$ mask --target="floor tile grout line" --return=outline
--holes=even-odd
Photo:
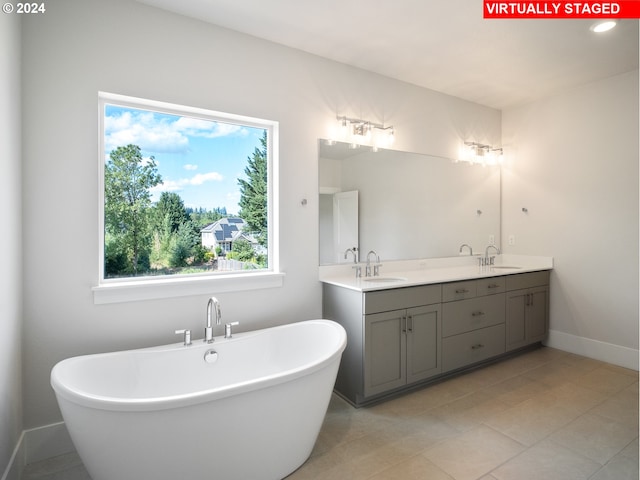
[[[520,452],[506,460],[499,465],[495,466],[492,470],[481,475],[477,480],[479,480],[484,476],[489,474],[500,480],[499,477],[495,476],[494,473],[503,466],[508,463],[525,454],[533,449],[546,440],[553,443],[562,448],[566,448],[573,453],[589,461],[599,464],[600,468],[593,474],[605,467],[598,462],[583,455],[565,446],[559,444],[549,437],[553,434],[550,434],[535,443],[529,446],[523,445],[524,449]],[[501,432],[497,431],[500,433],[519,443],[518,441]]]
[[[575,450],[569,445],[565,445],[551,438],[558,432],[587,415],[596,416],[607,421],[611,420],[622,425],[626,423],[606,417],[593,411],[610,400],[619,399],[624,390],[631,389],[633,392],[633,385],[638,383],[637,372],[634,374],[608,369],[615,374],[632,376],[636,379],[625,387],[606,392],[601,391],[596,388],[590,388],[586,385],[579,385],[575,380],[606,365],[599,365],[592,369],[581,373],[573,378],[562,379],[562,371],[558,377],[557,384],[544,384],[532,378],[528,378],[525,374],[535,369],[546,367],[567,358],[567,354],[559,355],[553,354],[547,360],[532,367],[522,370],[518,369],[518,373],[506,375],[498,380],[494,380],[500,375],[500,370],[488,373],[485,382],[480,374],[475,378],[467,378],[473,383],[465,387],[458,383],[452,386],[452,391],[457,392],[461,389],[470,388],[467,392],[459,396],[455,396],[435,405],[424,407],[420,396],[412,400],[410,397],[421,392],[426,393],[426,389],[420,389],[406,395],[406,403],[400,401],[395,407],[391,404],[389,410],[382,409],[378,412],[367,410],[368,407],[353,410],[351,406],[345,406],[340,403],[335,403],[336,412],[328,412],[327,418],[331,418],[337,428],[338,436],[342,441],[333,444],[334,436],[329,434],[325,439],[326,443],[320,447],[324,450],[319,453],[311,456],[309,460],[320,457],[336,449],[344,448],[348,443],[360,441],[368,436],[378,434],[387,428],[398,429],[394,432],[390,432],[388,445],[401,440],[405,430],[418,416],[433,415],[435,420],[447,426],[447,435],[434,441],[423,448],[423,446],[413,452],[406,450],[401,454],[403,458],[386,466],[374,473],[365,473],[366,478],[374,478],[379,475],[384,478],[389,476],[380,475],[387,471],[393,476],[394,469],[400,467],[403,463],[421,456],[426,459],[425,452],[432,448],[459,437],[472,430],[483,426],[511,440],[522,447],[521,451],[501,463],[479,477],[479,479],[486,475],[491,475],[495,478],[494,472],[504,465],[537,447],[544,441],[561,447],[567,451],[600,466],[596,471],[589,475],[589,478],[593,478],[616,458],[620,456],[622,452],[638,440],[638,436],[627,443],[608,459],[603,465],[587,456]],[[576,402],[571,400],[576,396],[567,395],[567,390],[574,386],[578,386],[587,390],[602,395],[599,401],[597,395],[592,396],[598,401],[591,405],[591,401],[579,402],[584,407],[580,408],[580,413],[566,421],[565,417],[560,417],[560,425],[555,425],[555,422],[551,422],[552,430],[541,438],[537,439],[530,445],[524,444],[510,435],[487,423],[499,413],[481,414],[476,418],[480,419],[478,424],[474,424],[476,416],[470,417],[472,426],[470,429],[462,430],[439,416],[433,414],[433,410],[451,405],[475,394],[489,393],[490,389],[501,383],[518,378],[537,383],[541,386],[541,390],[531,394],[527,392],[521,401],[517,396],[519,402],[510,405],[501,412],[516,408],[526,402],[531,401],[535,402],[535,397],[552,395],[546,399],[554,405],[559,405],[562,412],[566,407],[570,407]],[[77,467],[70,464],[66,470],[60,471],[49,471],[35,477],[29,477],[28,480],[53,480],[54,476],[62,474],[66,471],[70,472]],[[462,414],[474,408],[473,401],[468,401],[469,406],[462,404],[450,408],[454,418],[458,412]],[[340,437],[341,416],[349,422],[354,415],[353,425],[348,425],[344,436]],[[524,358],[523,363],[534,363],[540,359],[542,349],[534,352],[534,357],[528,360]],[[316,473],[325,472],[319,474],[324,478],[328,470],[334,467],[327,463],[327,467],[317,463],[320,468]],[[357,456],[366,457],[366,452],[361,447],[367,443],[359,446],[354,445],[354,452],[359,452]],[[306,474],[303,470],[304,464],[300,469],[301,473],[300,478],[313,478],[313,470],[309,470]],[[427,458],[430,463],[449,478],[455,479],[452,475],[442,469]],[[567,367],[574,367],[580,372],[580,365],[576,355],[575,364],[564,362]],[[345,455],[339,463],[344,464],[346,469],[351,460]],[[351,468],[358,465],[358,461],[354,457]],[[625,392],[624,405],[630,405]],[[420,429],[414,429],[411,433],[420,435]],[[464,376],[460,376],[458,381],[464,385]],[[564,392],[559,390],[557,394],[553,394],[554,390],[564,388]],[[359,433],[352,438],[347,437],[354,432]],[[491,401],[492,398],[498,398],[497,394],[495,397],[487,397],[486,401]],[[429,425],[429,420],[424,419],[424,426]],[[388,400],[390,403],[403,397]],[[447,394],[446,387],[440,394]],[[424,402],[428,402],[429,398],[425,397]],[[586,410],[582,411],[585,406],[589,406]],[[544,429],[540,432],[544,433],[548,430]],[[385,448],[382,444],[377,448]],[[556,366],[551,369],[556,371]],[[485,397],[479,397],[480,401]],[[630,454],[628,458],[634,458]],[[88,477],[82,475],[83,479]],[[585,364],[584,369],[589,365]],[[597,375],[592,380],[597,379]],[[507,395],[510,390],[506,390]],[[489,364],[488,368],[493,367]],[[541,371],[542,376],[545,373]],[[356,423],[362,421],[362,424]],[[473,375],[472,371],[469,375]],[[337,473],[340,473],[338,468]]]

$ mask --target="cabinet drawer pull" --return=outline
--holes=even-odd
[[[469,290],[467,289],[456,289],[455,292],[457,294],[462,294],[469,293]]]
[[[407,330],[409,333],[413,333],[413,318],[410,314],[408,317],[407,315]]]
[[[471,348],[473,350],[477,350],[484,347],[484,345],[482,344],[475,344],[477,345],[472,345]]]
[[[485,314],[485,312],[481,311],[476,311],[471,313],[472,317],[484,316]]]
[[[501,286],[498,284],[491,284],[486,288],[491,289],[498,288]]]

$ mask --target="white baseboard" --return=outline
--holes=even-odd
[[[24,431],[25,453],[25,464],[34,463],[49,458],[75,451],[75,448],[72,442],[64,422],[56,423]]]
[[[25,462],[24,461],[25,456],[24,449],[24,441],[23,441],[25,433],[23,431],[14,450],[2,477],[1,480],[20,480]]]
[[[547,341],[544,342],[545,345],[565,351],[638,371],[639,369],[639,351],[634,349],[604,342],[577,336],[554,330],[550,330]]]
[[[23,431],[18,442],[8,465],[1,479],[0,480],[20,480],[21,475],[25,465],[43,460],[49,458],[76,451],[67,430],[64,422],[57,423]]]

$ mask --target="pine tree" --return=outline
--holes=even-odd
[[[246,179],[238,179],[241,196],[239,204],[240,208],[239,216],[244,219],[247,224],[247,231],[253,235],[261,245],[266,247],[268,243],[268,219],[267,200],[268,196],[267,185],[267,133],[265,129],[261,142],[261,148],[256,147],[252,156],[248,157],[248,163],[244,171]]]

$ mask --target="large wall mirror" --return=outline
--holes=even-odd
[[[320,209],[319,213],[320,249],[319,256],[321,265],[354,261],[352,256],[344,257],[345,249],[355,247],[359,249],[362,262],[369,250],[376,250],[382,261],[457,256],[462,243],[470,245],[474,253],[481,253],[493,241],[498,244],[500,236],[500,168],[495,166],[480,166],[439,157],[382,149],[375,151],[370,147],[321,140],[319,142],[319,175]]]

